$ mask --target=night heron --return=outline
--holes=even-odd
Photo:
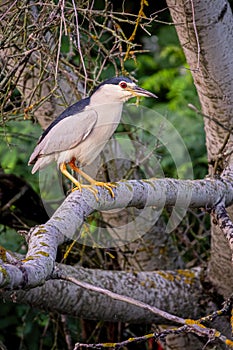
[[[90,164],[96,158],[110,138],[119,124],[121,118],[123,103],[133,97],[147,96],[156,98],[157,96],[152,93],[137,86],[133,81],[126,77],[115,77],[102,82],[93,92],[90,97],[81,100],[66,109],[61,115],[57,117],[43,133],[40,138],[29,160],[29,165],[34,163],[32,174],[45,167],[53,161],[56,161],[60,170],[67,178],[71,180],[76,187],[73,189],[89,188],[96,196],[97,190],[93,186],[102,186],[109,190],[114,198],[113,188],[114,184],[97,181],[93,179],[78,167]],[[67,171],[67,164],[75,171],[88,181],[91,185],[83,185],[73,176]]]

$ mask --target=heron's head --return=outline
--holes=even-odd
[[[143,96],[157,98],[157,96],[150,92],[138,86],[130,79],[126,77],[120,76],[122,77],[117,77],[109,79],[101,83],[94,91],[91,96],[91,100],[97,104],[117,102],[124,102],[131,98]]]

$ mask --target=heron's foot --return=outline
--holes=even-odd
[[[94,180],[90,182],[91,184],[91,186],[98,186],[103,187],[108,190],[113,198],[115,197],[114,193],[112,189],[112,188],[116,188],[117,186],[115,184],[111,183],[107,183],[99,181],[96,181]]]
[[[78,182],[75,183],[76,187],[73,188],[72,191],[73,192],[77,190],[79,190],[81,192],[83,188],[85,188],[89,190],[89,191],[93,193],[97,201],[99,201],[97,194],[98,194],[98,190],[91,185],[84,185]]]
[[[113,198],[115,197],[114,193],[112,189],[116,187],[116,185],[112,183],[106,183],[101,181],[97,181],[84,172],[79,168],[75,165],[75,158],[73,158],[69,163],[70,167],[85,179],[90,183],[89,188],[88,187],[88,185],[81,185],[80,182],[78,186],[81,191],[81,187],[85,187],[89,189],[90,191],[94,193],[96,198],[97,198],[96,193],[98,193],[98,191],[97,189],[93,189],[93,186],[100,186],[106,188],[110,193]],[[74,181],[72,181],[75,185],[76,183],[76,179],[74,183]],[[67,174],[66,175],[68,178]],[[64,171],[63,172],[64,174]],[[69,177],[70,179],[70,176]]]
[[[72,192],[78,190],[81,192],[83,188],[85,188],[89,190],[89,191],[93,193],[97,201],[99,201],[97,194],[98,194],[98,190],[93,186],[98,186],[103,187],[108,190],[113,198],[115,197],[114,193],[112,189],[117,187],[115,184],[111,183],[107,183],[99,181],[92,180],[90,184],[90,185],[83,184],[79,183],[81,182],[75,181],[76,188],[75,186],[72,190]]]

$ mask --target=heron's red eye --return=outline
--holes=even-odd
[[[123,81],[121,82],[119,83],[121,84],[119,84],[121,88],[125,89],[127,87],[127,83]]]

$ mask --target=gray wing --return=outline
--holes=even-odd
[[[97,114],[95,110],[90,109],[63,119],[53,127],[43,139],[36,147],[29,160],[29,164],[33,164],[39,156],[43,156],[50,155],[54,153],[60,152],[71,149],[75,147],[80,143],[86,139],[93,129],[97,121]]]

